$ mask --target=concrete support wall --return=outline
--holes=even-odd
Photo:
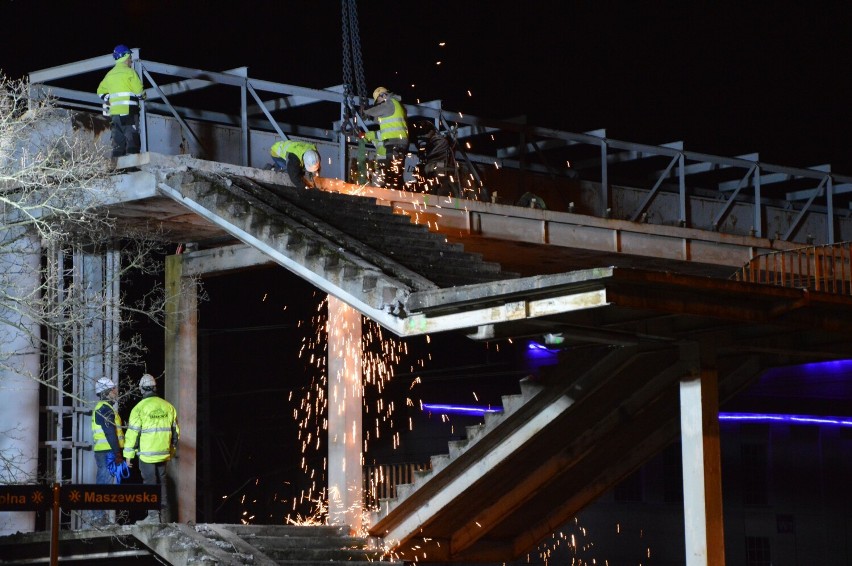
[[[39,325],[28,316],[26,302],[17,303],[15,299],[0,301],[0,423],[0,483],[37,483],[39,432],[39,378],[40,362],[39,349],[33,338],[39,336]],[[3,294],[13,298],[27,297],[40,286],[40,264],[41,252],[39,240],[36,236],[11,229],[2,232],[0,247],[0,286]],[[32,532],[35,527],[35,512],[0,512],[0,536],[22,532]]]
[[[714,361],[705,346],[701,351],[696,343],[684,347],[682,354],[690,366],[690,375],[681,380],[680,389],[684,503],[684,521],[686,560],[687,566],[723,566],[725,562],[719,429],[718,375]]]
[[[328,477],[329,520],[332,525],[349,525],[351,533],[361,532],[363,505],[362,480],[362,402],[363,398],[361,348],[362,327],[360,313],[329,294],[328,302]]]
[[[196,520],[197,423],[196,414],[198,396],[197,391],[197,290],[193,279],[183,277],[183,259],[180,254],[166,258],[166,282],[167,304],[165,338],[165,398],[177,408],[180,437],[177,453],[168,466],[169,488],[175,490],[169,492],[171,505],[170,520],[184,523]]]

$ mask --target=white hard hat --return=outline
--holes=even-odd
[[[100,394],[106,391],[111,390],[116,387],[115,383],[109,378],[105,377],[100,377],[97,381],[95,385],[95,390],[96,394]]]
[[[314,150],[307,150],[303,155],[303,160],[305,168],[308,172],[315,173],[320,169],[320,160],[318,152]]]
[[[152,375],[148,374],[144,374],[141,378],[139,384],[140,390],[151,389],[156,388],[156,384],[155,379]]]

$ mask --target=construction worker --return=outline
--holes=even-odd
[[[138,75],[132,68],[132,53],[126,45],[117,45],[113,52],[113,57],[116,61],[115,65],[105,76],[98,86],[97,93],[103,101],[104,115],[111,115],[112,158],[118,157],[129,154],[139,153],[141,146],[139,131],[139,101],[144,98],[143,85]]]
[[[449,140],[437,130],[432,122],[424,122],[420,128],[420,132],[417,138],[418,151],[420,155],[420,163],[417,168],[427,193],[436,194],[440,196],[447,196],[453,194],[460,196],[459,191],[453,185],[457,180],[455,173],[454,161]]]
[[[93,450],[97,467],[96,484],[114,484],[114,477],[109,468],[110,459],[114,461],[116,465],[120,465],[124,460],[122,452],[124,445],[124,432],[120,415],[117,408],[118,390],[116,385],[110,378],[100,377],[95,384],[95,390],[98,400],[92,413],[91,423]],[[110,523],[109,517],[106,510],[94,510],[92,514],[92,526],[104,526]]]
[[[124,457],[132,467],[132,459],[138,455],[140,469],[144,484],[153,485],[160,485],[161,503],[160,512],[149,510],[147,517],[136,523],[156,523],[169,521],[169,504],[166,474],[167,464],[176,451],[180,434],[175,406],[156,395],[156,380],[149,374],[143,374],[138,385],[143,397],[132,410],[128,422],[124,453]]]
[[[406,112],[400,101],[398,96],[392,94],[384,87],[378,87],[373,91],[374,105],[364,110],[364,114],[377,120],[379,124],[378,132],[362,132],[360,136],[374,144],[378,150],[377,141],[383,145],[387,155],[385,160],[378,159],[379,168],[383,169],[383,183],[385,187],[403,189],[404,160],[409,146],[409,137]]]
[[[319,154],[316,145],[307,142],[288,140],[284,140],[274,143],[269,150],[276,168],[287,172],[294,186],[302,189],[306,188],[305,177],[307,173],[311,185],[315,185],[315,177],[318,177],[321,166]]]

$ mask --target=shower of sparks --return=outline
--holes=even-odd
[[[328,346],[326,342],[327,299],[323,298],[319,303],[313,318],[304,325],[313,331],[304,337],[298,354],[311,378],[310,384],[300,391],[291,392],[290,397],[300,403],[291,412],[298,425],[297,439],[302,455],[299,464],[301,474],[308,480],[292,502],[286,521],[293,524],[323,524],[328,519],[327,462],[324,456],[327,440],[329,395],[334,396],[336,391],[328,391],[328,370],[327,366]],[[380,326],[367,319],[363,325],[362,341],[360,345],[362,368],[362,388],[360,392],[364,401],[364,435],[361,446],[366,454],[372,443],[389,435],[393,448],[398,449],[401,442],[401,432],[413,430],[415,426],[413,419],[395,416],[396,404],[382,395],[399,367],[406,368],[412,373],[424,368],[427,362],[422,359],[410,360],[407,342],[385,337]],[[407,396],[404,406],[418,406],[423,403],[419,398]],[[419,377],[414,377],[409,387],[411,393],[421,381]],[[369,523],[365,517],[364,526]]]

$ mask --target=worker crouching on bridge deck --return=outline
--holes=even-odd
[[[128,423],[123,457],[132,465],[132,459],[138,455],[140,471],[145,485],[160,485],[160,498],[161,508],[159,513],[155,510],[148,511],[148,516],[137,523],[156,523],[169,521],[169,503],[166,468],[168,462],[175,454],[180,433],[175,406],[156,395],[156,383],[154,377],[145,373],[138,384],[143,397],[131,412]]]
[[[103,101],[104,115],[111,115],[111,127],[112,157],[118,157],[126,155],[139,153],[141,146],[139,127],[139,103],[144,97],[144,91],[142,82],[137,73],[132,68],[132,53],[126,45],[117,45],[113,52],[113,57],[116,61],[115,65],[105,76],[98,86],[97,93]]]
[[[315,186],[315,177],[318,177],[321,166],[319,154],[316,145],[308,142],[286,140],[277,142],[271,146],[270,151],[275,168],[286,171],[291,181],[296,188],[306,189],[305,177],[306,175],[311,185]]]
[[[368,131],[359,135],[371,143],[378,149],[383,148],[386,156],[383,160],[379,154],[377,161],[380,172],[378,185],[396,189],[403,189],[403,179],[405,158],[409,145],[409,136],[406,112],[400,101],[398,96],[392,94],[384,87],[377,87],[373,93],[374,105],[364,110],[364,114],[377,120],[379,124],[378,132]]]

